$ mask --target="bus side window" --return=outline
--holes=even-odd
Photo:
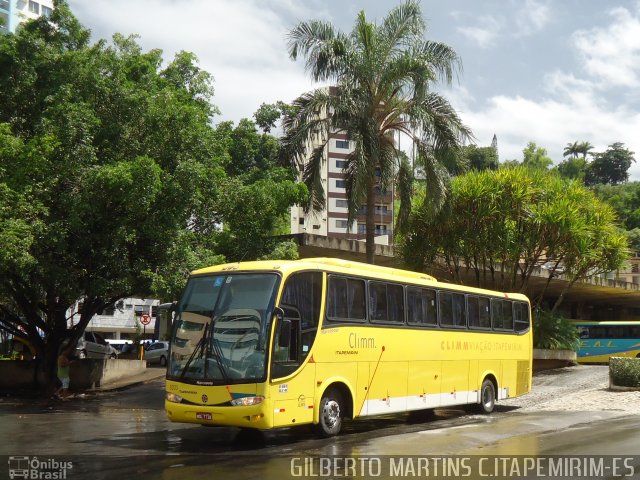
[[[466,327],[465,296],[461,294],[443,291],[440,291],[438,295],[439,303],[440,325],[445,326],[462,327]]]
[[[424,325],[437,326],[436,290],[425,289],[414,287],[407,287],[407,303],[408,323],[411,325]]]
[[[513,331],[513,319],[512,302],[499,299],[493,299],[491,303],[492,309],[492,325],[495,330],[508,330]]]
[[[327,317],[333,321],[356,321],[361,322],[366,319],[365,286],[365,280],[350,278],[330,276],[327,303]]]
[[[389,284],[378,282],[369,282],[369,289],[370,311],[369,315],[371,321],[400,323],[404,323],[404,299],[403,288],[399,285]]]
[[[514,302],[514,317],[515,331],[519,333],[526,332],[529,328],[529,311],[527,303],[518,302]]]

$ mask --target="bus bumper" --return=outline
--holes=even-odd
[[[210,406],[176,403],[165,400],[165,409],[169,420],[173,422],[182,423],[192,423],[204,425],[234,426],[243,428],[268,429],[273,427],[273,415],[268,415],[270,402],[267,400],[258,405],[246,406]]]

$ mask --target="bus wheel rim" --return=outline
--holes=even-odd
[[[328,400],[325,405],[323,409],[323,416],[325,424],[330,428],[334,427],[339,420],[340,416],[340,407],[337,401],[333,400]]]
[[[493,398],[492,394],[491,389],[488,385],[483,391],[482,399],[483,401],[483,405],[488,408],[492,407],[493,402]]]

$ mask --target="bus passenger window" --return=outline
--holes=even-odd
[[[364,280],[332,276],[329,279],[329,293],[327,301],[327,317],[331,320],[338,321],[342,320],[353,321],[361,321],[365,320],[366,307],[365,304],[365,284]]]
[[[408,323],[412,325],[424,325],[437,326],[437,321],[436,294],[435,290],[417,288],[415,287],[407,287],[407,301]]]
[[[529,328],[529,317],[528,306],[526,303],[516,302],[514,304],[514,319],[515,331],[519,333],[527,331]]]
[[[453,304],[453,315],[452,317],[454,326],[459,327],[466,327],[466,320],[465,299],[464,295],[460,294],[452,294]]]
[[[491,303],[492,305],[492,325],[494,329],[501,330],[508,330],[513,331],[513,321],[512,302],[503,300],[494,299]]]
[[[452,295],[448,292],[440,291],[438,294],[438,304],[439,322],[441,326],[453,326],[453,320]]]
[[[491,329],[490,304],[490,299],[485,297],[479,297],[478,303],[479,305],[479,327],[484,328]]]
[[[370,282],[369,286],[370,306],[370,321],[376,321],[400,323],[404,323],[404,298],[402,286],[376,282]]]

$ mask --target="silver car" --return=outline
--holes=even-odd
[[[149,345],[145,347],[144,355],[144,359],[150,364],[157,363],[164,367],[167,363],[169,346],[169,342],[165,341],[159,341]]]
[[[93,332],[85,331],[83,337],[78,341],[76,349],[76,356],[79,358],[101,359],[110,358],[116,358],[116,354],[111,346],[107,343],[103,337],[98,334]]]

